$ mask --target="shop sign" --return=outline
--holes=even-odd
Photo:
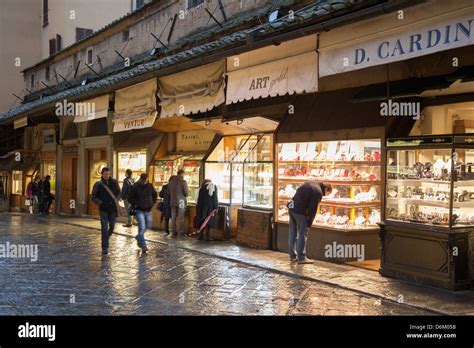
[[[128,118],[116,119],[114,121],[114,126],[113,131],[116,132],[126,131],[134,129],[140,129],[152,127],[156,119],[157,112],[153,112],[151,113],[147,113],[140,116],[136,116]]]
[[[76,153],[78,152],[78,148],[77,146],[74,146],[70,147],[64,147],[63,150],[64,153]]]
[[[235,71],[228,73],[228,82],[226,104],[231,104],[241,101],[296,93],[300,94],[304,92],[309,93],[317,91],[317,53],[313,51],[307,53],[292,57]]]
[[[199,130],[195,131],[189,131],[177,132],[176,139],[176,151],[204,151],[208,149],[214,137],[215,133],[211,131],[205,130]]]
[[[343,47],[322,49],[320,53],[319,73],[320,77],[364,68],[409,59],[437,52],[474,44],[474,30],[473,26],[474,14],[472,10],[455,17],[424,21],[420,24],[397,30],[390,35],[380,36],[374,39],[357,42]]]
[[[21,127],[26,127],[28,123],[28,119],[29,118],[25,117],[14,121],[14,129],[23,128]]]

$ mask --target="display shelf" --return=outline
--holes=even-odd
[[[374,225],[370,224],[366,225],[334,225],[314,223],[310,227],[321,229],[337,232],[348,232],[352,233],[357,232],[369,232],[371,231],[376,232],[380,231],[378,225]],[[290,221],[280,219],[276,222],[288,225]]]
[[[378,161],[325,161],[303,160],[290,160],[292,161],[279,160],[279,165],[300,165],[305,164],[316,165],[339,166],[380,166],[382,162]]]
[[[314,180],[315,181],[319,181],[333,185],[381,185],[381,181],[379,180],[373,180],[375,181],[367,180],[362,180],[358,181],[354,180],[334,180],[322,178],[318,178],[309,176],[303,178],[299,177],[297,178],[287,177],[283,177],[279,176],[279,181],[284,182],[297,182],[302,183],[306,181]]]
[[[346,202],[336,201],[326,200],[322,200],[320,204],[320,206],[328,206],[346,208],[362,208],[375,207],[379,207],[381,203],[379,200],[374,201]],[[279,202],[287,201],[286,202],[292,199],[294,197],[284,196],[278,196]]]

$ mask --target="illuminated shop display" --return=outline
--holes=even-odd
[[[469,145],[474,138],[469,136],[437,136],[403,139],[390,139],[387,144],[386,220],[432,225],[443,227],[466,227],[474,224],[474,146]]]
[[[209,156],[205,165],[205,178],[210,179],[218,186],[218,197],[220,203],[248,207],[264,209],[273,209],[273,137],[269,134],[261,134],[258,135],[227,136],[223,138]]]
[[[139,150],[141,151],[127,152],[117,152],[118,174],[118,179],[122,188],[123,181],[125,178],[125,173],[127,169],[131,169],[133,173],[132,177],[133,177],[135,181],[138,179],[141,173],[147,173],[146,150]]]
[[[189,194],[187,199],[188,203],[195,203],[197,194],[199,187],[200,168],[203,155],[168,155],[155,161],[153,167],[153,184],[157,190],[159,192],[163,186],[169,182],[170,175],[176,175],[179,169],[183,169],[185,172],[184,178],[188,184]]]
[[[331,194],[323,198],[313,222],[313,226],[349,230],[377,228],[377,224],[380,220],[381,204],[381,142],[377,140],[352,140],[348,141],[334,141],[278,144],[278,221],[283,222],[289,221],[288,210],[286,205],[293,197],[298,187],[306,181],[313,180],[330,184],[334,187]]]

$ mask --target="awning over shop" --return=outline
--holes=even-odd
[[[0,156],[0,171],[4,171],[8,172],[14,170],[23,171],[27,175],[31,175],[32,171],[34,170],[35,166],[39,164],[38,160],[39,158],[38,153],[34,151],[17,150],[10,152],[3,156]]]
[[[384,135],[386,122],[396,117],[387,117],[381,116],[381,110],[380,101],[362,102],[353,102],[353,97],[361,88],[356,88],[330,92],[323,92],[296,97],[294,104],[294,114],[287,114],[277,132],[277,143],[308,141],[317,141],[349,139],[359,139],[380,137]],[[407,117],[403,119],[412,119]]]
[[[316,35],[306,37],[282,43],[277,46],[271,46],[234,56],[227,59],[228,82],[226,104],[230,104],[253,99],[280,96],[287,94],[302,93],[309,93],[317,91],[318,85],[318,80],[316,42]]]
[[[75,110],[75,114],[74,121],[76,123],[84,122],[107,117],[108,113],[109,105],[109,95],[105,95],[92,99],[79,102],[74,103]]]
[[[210,119],[197,121],[193,121],[197,124],[201,125],[203,128],[210,129],[221,135],[230,135],[249,134],[273,131],[278,127],[278,121],[277,121],[263,117],[256,116],[258,117],[253,117],[244,119],[228,120],[224,120],[220,118],[216,119]]]
[[[115,95],[114,132],[118,132],[137,129],[152,127],[156,119],[157,114],[156,105],[156,98],[157,84],[156,79],[153,79],[116,91]]]
[[[26,127],[28,124],[28,118],[26,117],[24,117],[20,119],[14,121],[14,129],[18,129],[24,127]]]
[[[145,128],[147,129],[132,130],[134,131],[123,133],[121,132],[113,134],[114,151],[145,148],[151,143],[161,137],[163,133],[158,130],[154,128]]]
[[[161,111],[160,118],[168,117],[176,115],[181,116],[195,113],[208,111],[225,102],[225,94],[224,90],[225,86],[225,61],[220,61],[214,63],[184,71],[179,73],[167,76],[161,77],[158,80],[159,89],[158,94],[160,101]]]

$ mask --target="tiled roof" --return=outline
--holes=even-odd
[[[316,22],[326,20],[328,16],[335,17],[340,10],[348,10],[355,5],[366,3],[371,6],[375,1],[365,0],[320,0],[295,12],[294,16],[290,17],[286,16],[270,23],[264,24],[255,28],[242,30],[222,37],[210,42],[206,43],[171,54],[155,60],[146,53],[140,55],[131,60],[137,65],[124,71],[122,63],[119,67],[113,67],[105,72],[101,72],[102,78],[98,77],[93,81],[83,86],[77,80],[77,86],[70,82],[73,86],[69,87],[64,84],[55,87],[57,91],[53,94],[14,107],[0,115],[0,122],[6,122],[36,108],[45,107],[66,99],[72,98],[76,99],[94,92],[100,93],[100,90],[130,79],[192,60],[203,57],[214,52],[245,44],[249,35],[254,35],[254,40],[258,41],[259,37],[264,37],[270,34],[278,34],[311,24]],[[198,34],[187,39],[184,45],[205,39],[203,34]],[[255,13],[262,15],[264,10],[268,14],[274,7],[266,7]],[[211,37],[217,33],[219,29],[213,28],[205,37]],[[234,20],[240,24],[245,20],[251,20],[247,17],[241,17]],[[292,0],[277,0],[280,6]],[[183,45],[182,41],[176,45]],[[86,77],[81,77],[81,82]]]

